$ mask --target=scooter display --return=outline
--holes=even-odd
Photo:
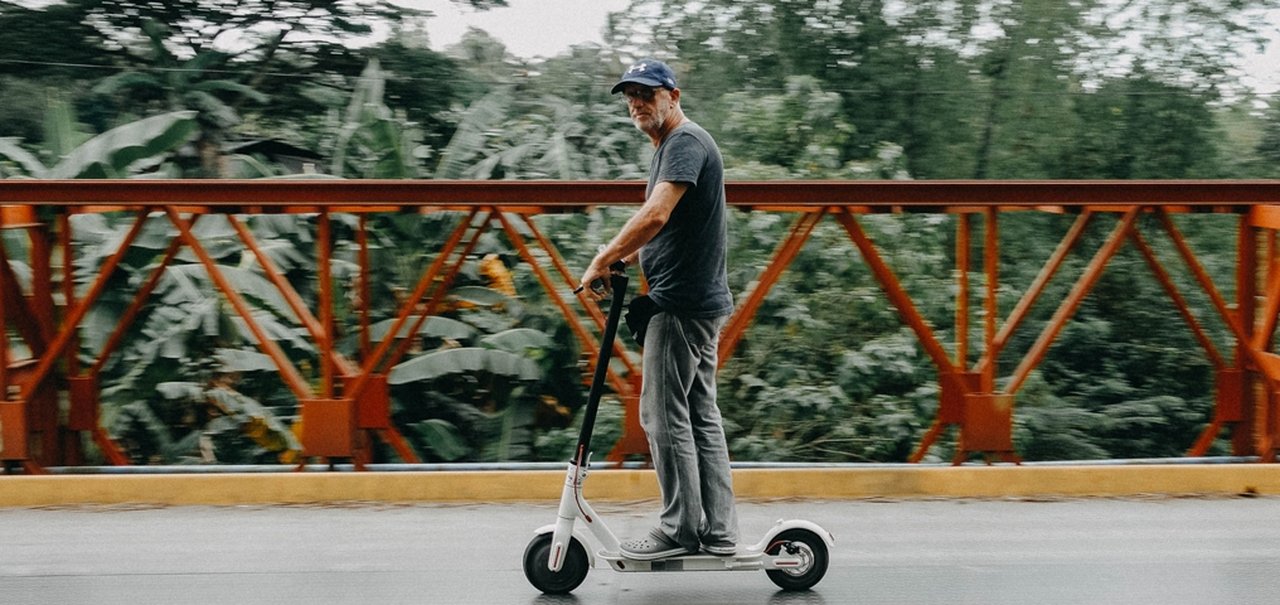
[[[648,561],[633,560],[622,554],[617,537],[584,497],[583,488],[588,475],[591,437],[607,374],[607,369],[623,308],[623,299],[629,283],[622,264],[615,264],[610,275],[612,297],[579,437],[573,456],[569,463],[555,523],[538,528],[524,552],[523,566],[526,577],[535,588],[547,594],[567,594],[579,586],[598,561],[604,561],[617,572],[738,571],[764,571],[772,582],[784,590],[797,591],[810,589],[824,577],[829,564],[829,549],[835,545],[832,536],[816,523],[802,520],[779,520],[755,545],[740,545],[735,555],[723,556],[700,553],[682,555]],[[598,292],[603,290],[603,283],[598,280],[590,286]],[[576,527],[580,521],[586,532]]]

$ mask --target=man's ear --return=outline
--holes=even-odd
[[[668,91],[673,101],[677,103],[679,102],[681,92],[679,88],[675,88]]]

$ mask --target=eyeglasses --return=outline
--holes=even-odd
[[[628,102],[632,100],[638,100],[644,102],[649,102],[654,99],[660,87],[629,87],[623,90],[623,95]]]

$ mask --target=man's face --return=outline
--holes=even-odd
[[[630,83],[624,86],[622,93],[627,105],[629,113],[634,125],[641,131],[651,135],[658,130],[666,122],[674,107],[674,100],[670,91],[662,87],[651,87],[639,84]]]

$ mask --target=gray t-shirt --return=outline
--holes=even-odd
[[[694,123],[686,122],[669,135],[657,149],[652,159],[646,199],[659,182],[685,183],[689,186],[661,231],[642,248],[640,256],[641,267],[650,287],[649,295],[663,311],[690,318],[712,318],[730,314],[733,309],[733,300],[727,285],[726,264],[726,208],[722,157],[711,135]]]

